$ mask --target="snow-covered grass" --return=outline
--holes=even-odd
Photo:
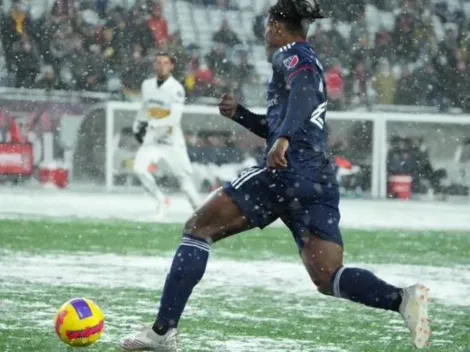
[[[63,302],[77,296],[91,298],[100,305],[106,316],[105,336],[91,351],[115,351],[116,339],[130,331],[152,322],[158,305],[158,299],[171,259],[169,251],[178,242],[179,226],[158,224],[158,231],[154,231],[155,225],[105,221],[93,222],[20,221],[2,220],[0,224],[0,339],[0,352],[31,351],[40,352],[64,350],[53,331],[53,315]],[[242,352],[280,351],[343,352],[410,351],[408,331],[398,314],[370,309],[350,302],[320,295],[314,288],[298,259],[288,234],[274,228],[260,233],[246,234],[215,247],[204,278],[194,291],[180,325],[181,351]],[[422,282],[430,288],[433,301],[431,312],[433,339],[431,351],[468,352],[470,348],[468,329],[470,310],[470,285],[469,236],[436,233],[374,232],[353,231],[345,234],[348,264],[368,268],[387,281],[402,286]],[[256,252],[263,255],[257,259]]]

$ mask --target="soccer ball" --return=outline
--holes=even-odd
[[[91,300],[83,298],[77,298],[64,303],[58,311],[55,320],[55,331],[60,340],[71,346],[87,346],[97,342],[100,338],[104,330],[104,315],[98,306]]]

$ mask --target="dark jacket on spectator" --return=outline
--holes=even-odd
[[[20,42],[17,42],[14,47],[13,50],[15,60],[16,70],[16,80],[15,85],[18,89],[20,87],[29,88],[33,88],[35,83],[35,79],[40,70],[40,66],[39,57],[35,49],[30,41],[25,39]]]
[[[241,42],[237,35],[230,27],[227,21],[225,19],[223,23],[222,22],[222,26],[213,36],[213,40],[214,42],[224,44],[230,47],[232,47],[236,45],[241,43]]]
[[[13,48],[14,44],[18,42],[24,35],[28,35],[32,32],[31,29],[32,24],[30,18],[27,13],[20,9],[16,8],[9,12],[8,15],[2,15],[0,23],[1,38],[8,70],[12,70],[14,62],[13,52]]]

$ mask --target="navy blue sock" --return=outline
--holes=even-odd
[[[377,277],[369,271],[358,268],[349,268],[341,267],[333,276],[332,280],[334,296],[344,298],[371,307],[394,311],[398,312],[402,299],[402,289],[398,288],[387,283]]]
[[[205,271],[209,255],[210,247],[208,243],[204,240],[185,234],[183,237],[174,257],[171,268],[167,276],[162,295],[158,314],[153,329],[156,333],[163,335],[172,327],[177,327],[180,318],[187,302],[193,289],[202,278]]]

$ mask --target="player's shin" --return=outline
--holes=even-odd
[[[332,277],[331,283],[333,287],[334,296],[347,299],[371,307],[394,311],[398,312],[402,300],[403,290],[387,283],[377,277],[371,272],[367,270],[358,268],[352,268],[340,267]]]
[[[163,335],[171,328],[177,327],[180,318],[187,302],[193,289],[202,278],[205,271],[209,255],[210,247],[208,243],[203,239],[187,234],[183,236],[182,241],[174,257],[170,271],[167,276],[162,295],[158,315],[152,329],[159,335]]]

